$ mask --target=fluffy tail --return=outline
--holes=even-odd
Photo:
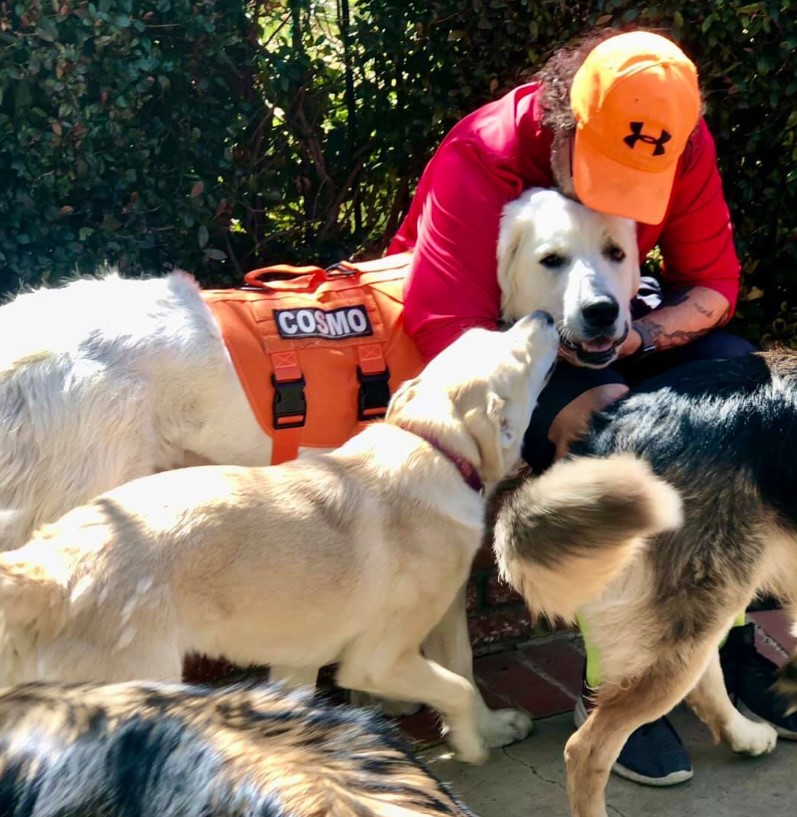
[[[675,489],[653,474],[647,463],[629,455],[615,455],[605,458],[572,458],[560,461],[540,477],[516,477],[495,490],[488,513],[488,539],[492,539],[501,574],[525,599],[532,612],[573,622],[579,609],[598,596],[611,580],[628,565],[649,537],[665,530],[677,528],[682,522],[681,500]]]

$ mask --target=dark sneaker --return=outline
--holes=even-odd
[[[660,787],[672,786],[692,779],[693,773],[690,758],[677,733],[667,717],[662,717],[654,722],[644,725],[631,734],[612,769],[617,775],[644,785]],[[583,695],[577,701],[574,717],[578,727],[586,721],[589,706]]]
[[[727,689],[731,699],[740,711],[754,719],[765,721],[773,726],[781,738],[797,741],[797,713],[786,715],[787,705],[772,688],[777,678],[778,666],[756,650],[755,643],[755,625],[751,622],[742,626],[733,627],[719,652]]]

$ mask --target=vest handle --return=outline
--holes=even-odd
[[[335,278],[357,274],[361,271],[357,266],[345,261],[340,261],[326,268],[315,266],[295,266],[284,264],[255,269],[245,274],[244,279],[246,285],[268,289],[282,289],[281,284],[288,283],[291,290],[297,290],[296,279],[307,275],[308,279],[305,289],[312,289],[320,283]],[[274,280],[263,280],[263,276],[282,276]]]

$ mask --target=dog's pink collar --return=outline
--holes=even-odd
[[[482,492],[484,488],[482,481],[473,464],[461,456],[449,450],[443,446],[434,438],[410,429],[400,426],[404,430],[415,435],[422,439],[451,461],[459,471],[467,485],[478,493]]]

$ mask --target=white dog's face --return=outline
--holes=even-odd
[[[597,213],[553,190],[533,188],[505,207],[501,222],[498,246],[498,276],[503,320],[512,321],[535,310],[545,310],[554,316],[563,344],[581,365],[598,368],[608,365],[617,357],[617,351],[630,330],[630,302],[639,287],[640,275],[635,222],[629,219]]]
[[[435,432],[444,426],[460,437],[460,448],[475,465],[485,484],[499,480],[519,459],[524,434],[534,408],[555,364],[559,345],[559,338],[552,315],[539,311],[521,318],[506,332],[474,328],[467,331],[429,363],[418,377],[402,385],[392,399],[388,412],[388,420],[412,421],[413,427]]]

